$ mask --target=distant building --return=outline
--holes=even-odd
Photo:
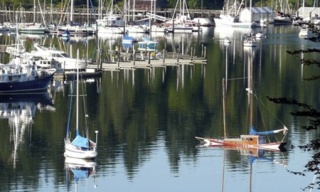
[[[320,8],[318,7],[300,7],[297,11],[297,16],[298,16],[304,19],[304,20],[308,20],[318,18],[318,17],[320,14]]]
[[[250,8],[246,7],[248,8],[245,8],[240,12],[239,19],[240,22],[255,22],[259,23],[261,20],[261,19],[265,20],[269,20],[274,18],[274,14],[275,14],[273,10],[269,7],[252,7],[250,12]]]

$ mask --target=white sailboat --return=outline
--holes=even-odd
[[[250,1],[250,4],[249,9],[250,15],[248,19],[250,21],[240,21],[240,13],[242,10],[243,5],[244,7],[244,0],[242,0],[240,4],[239,4],[238,0],[234,0],[234,2],[231,2],[231,0],[227,0],[226,2],[225,0],[224,8],[218,18],[214,18],[215,26],[218,27],[223,27],[242,28],[254,28],[258,25],[254,22],[252,22],[252,12],[251,14],[252,1]]]
[[[57,31],[58,35],[61,35],[65,33],[67,30],[71,37],[72,36],[85,36],[92,35],[96,33],[96,29],[95,28],[90,26],[89,23],[89,21],[87,17],[87,22],[88,22],[83,25],[74,22],[73,18],[74,10],[74,0],[70,0],[70,22],[66,25],[61,25],[57,27]],[[89,15],[88,11],[89,7],[87,7],[87,15]]]
[[[168,32],[181,33],[191,33],[195,30],[198,30],[198,28],[193,20],[191,20],[187,5],[186,1],[184,0],[178,0],[176,4],[173,16],[173,18],[165,23]],[[179,4],[180,10],[179,8],[179,13],[177,13],[177,8]]]
[[[125,23],[121,14],[115,14],[114,11],[114,5],[113,0],[111,0],[110,4],[110,8],[107,12],[103,17],[96,20],[97,25],[97,29],[98,35],[105,34],[122,34],[124,33],[124,29]]]
[[[45,22],[42,12],[41,6],[39,6],[44,23],[44,24],[40,23],[36,23],[36,0],[34,0],[33,5],[34,5],[33,22],[31,23],[20,23],[19,26],[19,33],[24,34],[44,34],[49,32],[49,30],[47,26],[46,27]],[[38,2],[39,4],[39,1]]]
[[[94,159],[97,155],[97,135],[98,131],[96,131],[96,142],[94,142],[88,138],[88,135],[84,137],[80,135],[79,126],[79,69],[77,69],[76,93],[76,136],[71,142],[71,133],[69,125],[68,124],[67,132],[65,140],[65,150],[64,154],[66,158],[67,157],[82,159]],[[77,57],[79,57],[79,50],[77,50]],[[70,103],[70,107],[73,101],[71,99]],[[69,114],[69,123],[70,121],[70,113]],[[71,111],[71,106],[70,108],[70,112]],[[87,118],[87,114],[86,117],[84,118]]]

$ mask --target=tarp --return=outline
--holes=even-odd
[[[85,148],[89,148],[89,139],[87,138],[85,138],[79,135],[78,134],[74,140],[73,140],[71,144],[75,146]]]
[[[128,40],[135,41],[134,37],[125,35],[126,36],[123,36],[122,40]]]
[[[265,135],[274,134],[274,131],[273,130],[269,131],[258,132],[255,130],[253,126],[251,126],[250,131],[250,135]]]

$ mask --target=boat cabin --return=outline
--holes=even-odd
[[[248,145],[257,145],[266,143],[266,138],[264,136],[254,135],[241,135],[240,137],[243,145],[247,146]]]
[[[138,42],[138,50],[140,51],[155,52],[158,50],[158,46],[157,48],[158,42],[149,40],[143,40],[145,41]]]

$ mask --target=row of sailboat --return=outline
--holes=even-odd
[[[42,34],[49,33],[61,35],[64,35],[66,31],[72,36],[85,36],[95,34],[123,34],[128,33],[132,34],[137,33],[142,33],[157,32],[161,33],[168,32],[195,32],[199,31],[199,26],[212,26],[213,22],[208,18],[195,18],[191,19],[187,5],[186,0],[177,0],[175,10],[172,18],[164,17],[156,14],[156,2],[151,1],[148,9],[149,9],[148,13],[144,15],[134,15],[132,17],[128,15],[127,7],[133,6],[126,2],[123,10],[117,9],[116,11],[113,0],[110,1],[110,5],[104,13],[102,9],[99,9],[98,19],[97,17],[90,25],[89,16],[89,12],[87,12],[87,18],[85,23],[83,24],[75,22],[74,15],[74,1],[70,0],[70,15],[65,25],[61,23],[62,19],[61,17],[59,23],[47,25],[42,15],[43,22],[37,23],[34,16],[34,21],[29,23],[22,22],[18,24],[18,19],[16,19],[16,25],[19,25],[19,33]],[[16,26],[11,23],[5,22],[1,29],[5,31],[12,29]],[[52,17],[50,17],[51,23],[53,23]],[[34,9],[34,15],[37,13]],[[133,14],[136,13],[132,10]],[[104,5],[98,5],[101,7]],[[139,20],[135,19],[139,18]]]

